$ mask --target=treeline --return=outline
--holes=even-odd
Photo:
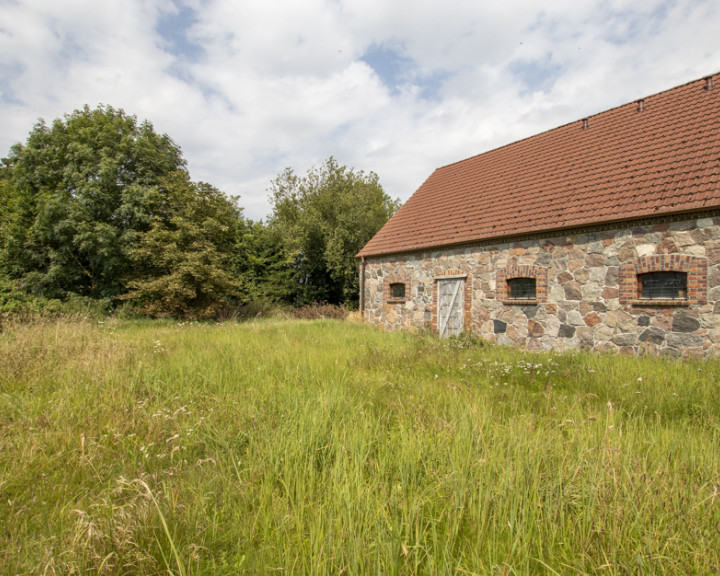
[[[301,176],[288,168],[269,184],[272,212],[265,222],[246,219],[237,198],[229,197],[208,183],[192,181],[180,149],[167,135],[157,134],[151,125],[110,106],[85,107],[49,124],[37,122],[24,144],[16,144],[0,164],[0,311],[71,300],[90,302],[109,311],[119,308],[155,317],[213,318],[230,309],[279,305],[301,306],[316,302],[353,306],[358,300],[358,267],[354,256],[397,209],[398,203],[385,194],[375,174],[355,171],[339,164],[333,157]]]

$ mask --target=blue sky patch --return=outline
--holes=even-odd
[[[410,72],[415,65],[412,59],[404,55],[398,50],[382,44],[381,45],[373,44],[366,51],[360,59],[370,66],[375,72],[383,83],[394,95],[400,91],[400,87],[408,81]]]
[[[157,22],[156,29],[162,38],[164,43],[164,48],[169,52],[179,57],[183,57],[190,60],[194,60],[202,54],[203,50],[201,46],[190,41],[187,34],[188,30],[197,22],[197,18],[193,10],[180,2],[172,2],[177,10],[173,12],[163,12]]]
[[[0,62],[0,101],[10,104],[24,104],[17,96],[12,87],[12,84],[14,80],[20,77],[25,70],[25,67],[21,63],[13,62],[6,63]]]
[[[662,22],[667,19],[669,13],[675,2],[671,0],[658,6],[650,12],[644,11],[640,8],[635,10],[609,11],[604,15],[608,25],[603,38],[611,44],[622,45],[637,39],[645,34],[656,35],[661,28]]]
[[[528,60],[525,59],[512,61],[509,66],[510,72],[521,81],[524,87],[520,95],[530,94],[534,92],[547,92],[551,90],[556,81],[561,75],[563,71],[563,67],[553,61],[551,53],[547,53],[542,59]]]
[[[443,70],[436,70],[417,79],[417,84],[420,89],[420,97],[425,100],[436,101],[442,99],[441,89],[446,80],[452,76],[450,72]]]
[[[612,44],[619,45],[625,44],[638,36],[644,27],[645,23],[646,15],[637,14],[630,11],[614,14],[611,20],[615,25],[609,28],[607,32],[604,36],[605,40]]]
[[[451,75],[448,71],[438,70],[423,74],[415,61],[402,53],[401,49],[394,48],[383,44],[379,45],[373,44],[366,51],[360,59],[372,68],[386,87],[390,90],[391,94],[397,95],[404,86],[412,85],[418,88],[420,98],[428,100],[437,100],[440,96],[440,90],[445,80]]]

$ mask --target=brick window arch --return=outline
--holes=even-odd
[[[383,298],[385,302],[392,303],[401,303],[410,299],[410,291],[411,285],[410,276],[405,274],[391,274],[385,278],[383,288]]]
[[[703,304],[707,302],[707,258],[699,257],[680,254],[663,254],[641,257],[620,266],[620,275],[619,298],[622,304],[633,303],[640,304],[677,305],[682,303],[687,304]],[[642,287],[642,276],[662,272],[674,272],[686,274],[686,298],[682,299],[664,298],[643,298]]]
[[[548,297],[548,271],[547,267],[532,265],[519,265],[513,262],[503,269],[499,270],[496,275],[496,296],[498,300],[510,303],[521,303],[525,304],[532,303],[546,302]],[[512,281],[519,279],[533,279],[535,282],[535,299],[521,298],[513,298],[512,293]]]

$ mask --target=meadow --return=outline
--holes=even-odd
[[[428,334],[384,333],[354,322],[265,320],[208,324],[150,321],[63,319],[4,324],[0,333],[0,574],[175,574],[310,574],[314,575],[409,574],[557,575],[714,574],[720,573],[720,363],[594,355],[531,353],[481,344],[470,338],[439,340]]]

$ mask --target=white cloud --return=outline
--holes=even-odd
[[[436,167],[719,70],[715,34],[720,25],[720,7],[712,0],[595,1],[557,0],[540,8],[531,0],[497,2],[408,0],[245,0],[185,0],[182,6],[170,0],[29,0],[0,2],[0,154],[25,137],[37,117],[52,119],[87,104],[107,103],[152,121],[157,130],[168,133],[183,149],[193,178],[208,181],[231,194],[239,194],[249,216],[257,218],[268,213],[266,190],[271,179],[288,165],[300,172],[332,155],[343,164],[377,172],[388,194],[406,199]],[[409,68],[392,79],[361,60],[371,47],[382,48]],[[169,38],[167,22],[182,27]]]

